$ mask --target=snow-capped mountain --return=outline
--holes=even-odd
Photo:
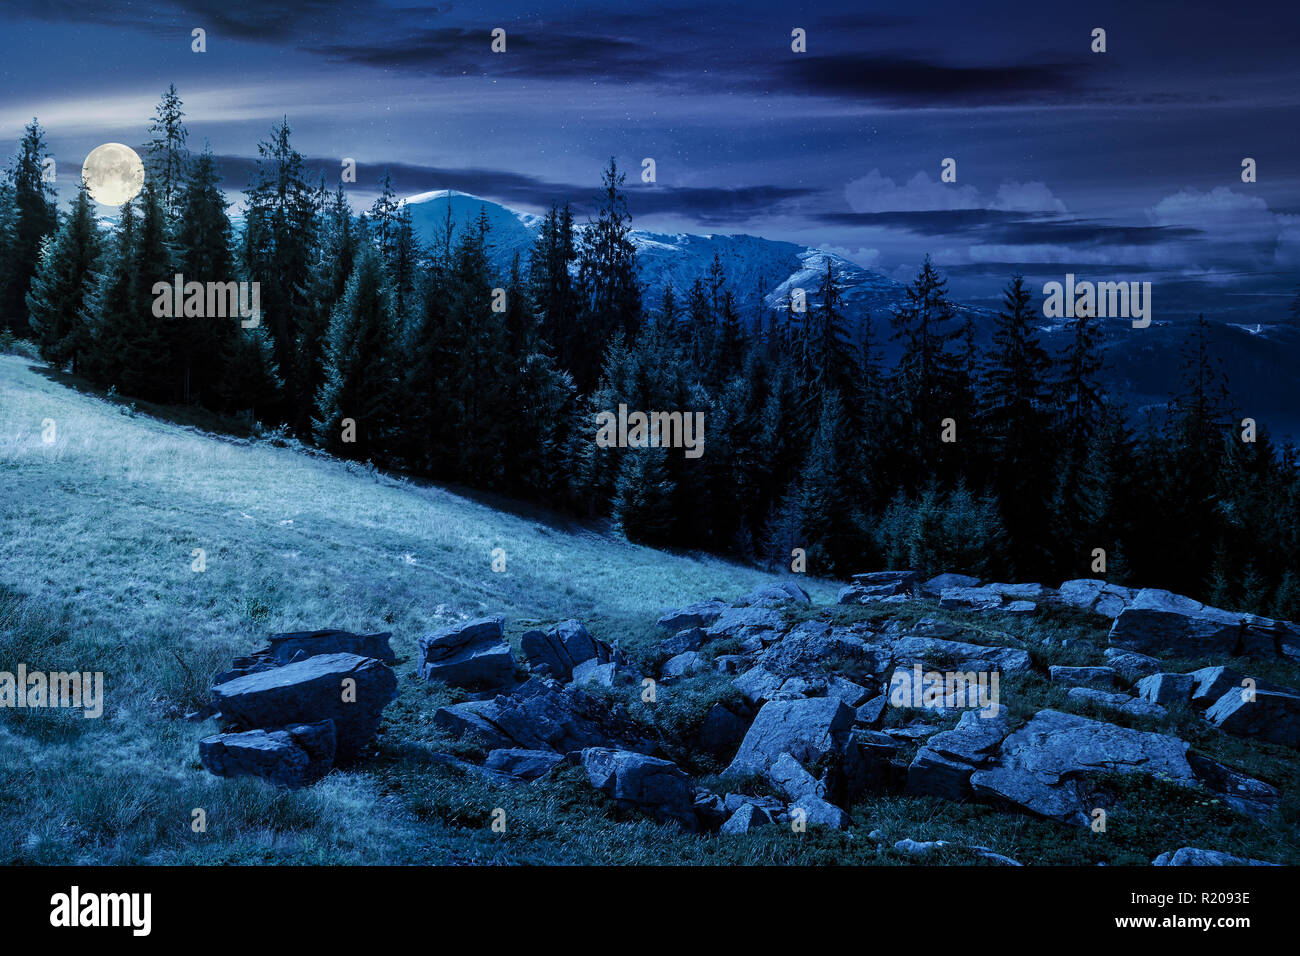
[[[882,322],[905,298],[905,287],[894,279],[867,269],[834,253],[786,242],[749,235],[718,235],[666,234],[633,229],[630,239],[634,242],[647,305],[656,306],[670,281],[681,300],[696,278],[705,279],[716,254],[742,315],[754,316],[761,282],[768,307],[781,308],[792,289],[803,288],[810,302],[817,302],[816,292],[822,280],[828,258],[843,295],[846,315],[853,322],[869,311]],[[420,241],[429,243],[444,229],[448,211],[457,230],[485,215],[489,224],[494,266],[504,272],[517,252],[525,263],[543,219],[472,195],[448,189],[415,195],[406,200]],[[580,231],[586,224],[578,221],[574,226]]]
[[[829,259],[843,298],[845,314],[852,328],[870,313],[876,343],[887,365],[896,358],[897,343],[891,341],[889,318],[905,300],[905,285],[828,251],[750,235],[663,234],[634,229],[632,234],[648,307],[655,308],[670,280],[680,300],[697,277],[705,279],[716,253],[743,317],[755,316],[760,278],[770,307],[783,308],[789,290],[804,288],[810,306],[818,301],[817,291]],[[1234,400],[1244,413],[1267,423],[1275,435],[1300,435],[1300,416],[1294,398],[1295,368],[1300,367],[1300,329],[1275,329],[1267,336],[1235,326],[1216,323],[1211,326],[1212,348],[1227,376]],[[1128,320],[1106,320],[1102,324],[1106,354],[1105,381],[1110,394],[1126,401],[1134,409],[1161,404],[1177,386],[1185,326],[1177,322],[1158,320],[1147,330],[1133,330]],[[449,209],[456,231],[485,215],[489,223],[493,264],[504,273],[516,253],[525,264],[543,218],[462,192],[441,189],[406,199],[420,241],[430,244],[444,226]],[[958,305],[959,314],[973,318],[977,340],[988,342],[995,313],[983,307]],[[1044,345],[1053,353],[1065,348],[1072,333],[1067,324],[1042,323]]]

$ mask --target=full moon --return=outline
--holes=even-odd
[[[144,185],[144,167],[141,159],[133,149],[120,143],[106,143],[95,148],[87,157],[83,165],[82,176],[92,197],[99,203],[109,206],[120,206],[137,196]]]

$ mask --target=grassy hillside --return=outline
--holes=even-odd
[[[207,434],[59,384],[18,356],[0,356],[0,668],[104,670],[106,713],[100,721],[51,712],[0,711],[0,861],[97,862],[199,860],[436,861],[465,850],[457,828],[394,799],[378,767],[335,775],[305,794],[280,794],[260,782],[213,779],[197,766],[197,741],[215,727],[181,720],[205,700],[210,677],[275,631],[334,626],[354,630],[391,630],[398,656],[410,657],[421,632],[484,612],[505,615],[512,635],[527,623],[579,618],[601,639],[637,644],[663,609],[709,596],[738,597],[766,576],[713,558],[664,554],[545,512],[424,487],[288,448]],[[398,668],[403,698],[390,708],[382,745],[396,754],[421,737],[436,704],[405,662]],[[191,811],[207,810],[208,834],[191,833]],[[833,585],[806,582],[818,600],[833,600]],[[506,573],[491,571],[491,551],[506,549]],[[206,572],[192,571],[193,549],[206,551]],[[41,441],[45,419],[55,422],[55,443]],[[416,767],[448,783],[443,767]]]
[[[901,617],[946,619],[991,643],[1031,648],[1036,671],[1007,678],[1003,693],[1017,723],[1048,706],[1180,737],[1204,754],[1270,782],[1284,793],[1280,811],[1265,824],[1237,815],[1208,793],[1136,776],[1105,781],[1122,798],[1105,835],[986,806],[892,793],[870,796],[852,807],[853,831],[764,827],[744,836],[688,835],[612,804],[573,766],[528,785],[497,784],[447,758],[477,749],[433,726],[434,711],[464,693],[415,678],[411,659],[421,632],[485,612],[504,615],[512,641],[528,626],[576,617],[644,662],[655,657],[655,618],[665,609],[714,595],[737,598],[768,576],[712,558],[673,555],[633,546],[597,528],[513,503],[404,482],[274,441],[209,434],[174,410],[141,408],[77,390],[17,355],[0,357],[0,668],[105,672],[105,716],[89,721],[76,712],[0,709],[0,862],[51,863],[911,863],[892,843],[904,838],[981,844],[1027,863],[1147,864],[1158,853],[1191,844],[1292,864],[1300,858],[1300,768],[1290,748],[1222,735],[1185,707],[1158,718],[1116,717],[1075,701],[1045,677],[1048,664],[1102,664],[1107,621],[1063,607],[1029,619],[996,620],[918,600],[903,606],[837,607],[834,582],[804,580],[815,605],[785,613],[851,624]],[[285,792],[257,779],[215,779],[198,765],[197,741],[217,727],[183,718],[206,702],[212,675],[277,631],[325,627],[393,631],[400,694],[385,712],[375,755],[300,792]],[[623,700],[686,771],[721,793],[737,784],[717,777],[724,763],[680,746],[713,702],[735,694],[727,678],[705,672],[665,692],[654,708]],[[1275,661],[1254,670],[1284,683],[1300,684],[1297,668]],[[927,863],[972,863],[954,848],[925,857]],[[506,549],[507,572],[491,571],[492,549]],[[1176,672],[1224,660],[1168,661]],[[191,570],[195,548],[206,551],[206,571]],[[497,808],[506,811],[506,832],[490,827]],[[55,423],[55,442],[41,440],[46,419]],[[190,826],[200,808],[207,820],[205,833]]]

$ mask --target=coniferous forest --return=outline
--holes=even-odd
[[[232,222],[232,189],[209,149],[190,151],[181,100],[172,87],[152,118],[145,190],[105,229],[84,186],[63,210],[42,175],[44,132],[35,120],[26,128],[0,188],[0,311],[6,339],[30,339],[46,362],[120,396],[207,409],[383,469],[532,500],[588,518],[608,518],[631,541],[726,555],[783,568],[804,548],[808,572],[835,577],[876,567],[967,572],[987,579],[1025,581],[1095,576],[1193,595],[1215,605],[1300,620],[1300,482],[1295,446],[1273,442],[1263,422],[1249,441],[1201,319],[1187,317],[1180,383],[1161,410],[1127,409],[1103,389],[1101,337],[1096,318],[1076,319],[1068,348],[1049,352],[1037,333],[1038,304],[1020,277],[1009,277],[992,342],[980,347],[931,261],[921,264],[903,307],[857,326],[848,322],[830,265],[802,311],[734,293],[719,261],[707,275],[649,302],[639,282],[623,173],[611,158],[590,221],[580,224],[562,196],[548,212],[531,253],[494,272],[488,221],[445,221],[433,242],[420,242],[388,178],[370,210],[355,216],[343,186],[330,184],[294,148],[287,119],[258,144],[256,172],[243,190],[241,221]],[[601,448],[594,442],[596,414],[619,407],[705,412],[706,446],[699,459],[666,448]],[[261,321],[153,316],[154,284],[179,274],[206,281],[259,283]],[[891,368],[882,358],[887,340],[902,352]]]

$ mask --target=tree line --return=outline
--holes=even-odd
[[[0,316],[9,334],[33,338],[46,362],[124,395],[242,414],[342,456],[417,475],[525,497],[588,516],[608,517],[631,541],[727,554],[762,564],[838,576],[881,566],[967,572],[989,579],[1054,581],[1083,576],[1175,590],[1226,606],[1300,619],[1300,478],[1295,447],[1275,444],[1262,426],[1248,441],[1209,345],[1204,318],[1190,324],[1179,385],[1160,414],[1135,417],[1102,388],[1102,332],[1095,317],[1075,319],[1067,348],[1050,354],[1038,335],[1032,296],[1019,276],[1008,282],[990,342],[982,346],[929,258],[888,320],[849,323],[831,258],[801,312],[792,296],[775,308],[761,285],[741,302],[717,257],[706,275],[649,303],[639,279],[622,174],[612,159],[603,176],[593,216],[580,226],[567,202],[551,206],[528,255],[495,272],[489,221],[445,222],[423,243],[386,175],[371,209],[355,216],[342,186],[313,180],[284,120],[261,144],[237,230],[211,149],[189,153],[181,100],[172,86],[153,116],[144,190],[102,231],[84,184],[62,214],[42,173],[45,132],[32,120],[0,186]],[[630,409],[705,412],[707,452],[696,460],[670,448],[597,448],[595,416],[622,404]],[[177,274],[201,282],[258,282],[261,322],[245,329],[237,316],[154,318],[152,286]],[[883,337],[894,340],[900,357],[888,368],[883,361]]]

